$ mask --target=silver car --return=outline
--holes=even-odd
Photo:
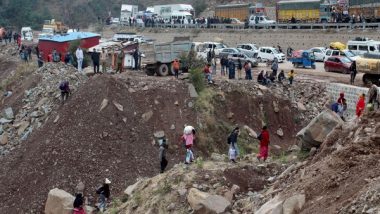
[[[257,55],[257,54],[252,55],[254,56],[248,56],[247,54],[241,53],[233,53],[228,55],[228,59],[232,59],[237,67],[238,61],[239,58],[243,66],[245,62],[247,62],[251,63],[251,66],[254,67],[258,66]]]

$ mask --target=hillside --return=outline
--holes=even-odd
[[[253,1],[213,0],[204,2],[200,0],[134,0],[130,1],[122,0],[67,0],[63,1],[55,0],[30,0],[26,1],[20,0],[2,0],[0,3],[0,26],[12,26],[16,27],[27,26],[31,26],[35,29],[41,28],[44,19],[54,18],[63,21],[72,28],[82,27],[86,27],[97,22],[98,17],[103,18],[107,17],[110,11],[112,17],[119,17],[121,4],[135,4],[139,5],[139,10],[143,10],[148,6],[161,4],[184,3],[192,4],[198,14],[204,10],[208,9],[212,11],[215,5],[241,2],[254,3],[260,1]],[[274,5],[274,0],[269,1],[264,1],[266,5]]]

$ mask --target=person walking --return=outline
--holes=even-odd
[[[173,67],[175,78],[177,79],[179,78],[179,74],[180,64],[178,60],[179,59],[175,59],[173,62]]]
[[[226,71],[227,73],[226,69],[227,59],[226,60],[225,56],[223,56],[220,61],[221,67],[221,76],[225,76]]]
[[[137,47],[133,53],[134,63],[134,70],[138,70],[139,66],[139,54],[140,56],[139,51]]]
[[[160,168],[160,173],[163,173],[165,169],[168,164],[168,162],[166,158],[166,150],[168,149],[168,145],[166,141],[166,138],[164,138],[159,140],[159,152]]]
[[[191,126],[186,126],[184,129],[184,133],[182,137],[183,138],[181,138],[185,145],[186,151],[185,164],[190,164],[188,163],[193,162],[194,158],[194,153],[193,155],[192,147],[194,143],[195,137],[195,129]]]
[[[83,49],[82,51],[81,47],[78,47],[76,51],[76,55],[77,61],[78,71],[81,72],[82,72],[82,67],[83,69],[82,65],[84,57],[83,53]]]
[[[106,73],[107,67],[107,54],[104,48],[102,48],[102,53],[101,51],[100,57],[102,69],[102,73]]]
[[[350,84],[353,85],[354,85],[355,79],[357,72],[357,70],[356,61],[354,60],[351,65],[350,68]]]
[[[359,99],[356,106],[356,116],[359,118],[362,114],[365,108],[365,95],[363,92],[363,94],[359,96]]]
[[[238,138],[240,131],[239,127],[235,127],[234,129],[229,136],[227,140],[228,140],[229,148],[229,159],[234,163],[236,163],[237,156],[239,155],[239,151],[237,143],[238,139]]]
[[[237,63],[238,78],[240,81],[242,78],[242,70],[243,66],[241,61],[239,57]],[[246,61],[244,65],[246,66],[247,62]]]
[[[121,49],[117,56],[117,65],[116,74],[117,72],[122,73],[124,71],[123,68],[123,63],[125,55],[123,50]]]
[[[245,79],[250,80],[252,80],[252,67],[250,62],[246,62],[245,67],[244,65],[245,73]]]
[[[74,200],[73,205],[73,214],[86,214],[86,212],[84,208],[83,209],[84,202],[84,198],[82,194],[83,193],[77,193]]]
[[[262,160],[265,162],[268,157],[269,145],[270,141],[269,137],[269,133],[267,129],[267,126],[263,126],[262,130],[258,137],[258,140],[260,140],[260,144],[259,153],[257,156],[257,158],[260,162]]]
[[[59,88],[61,91],[61,102],[64,103],[68,98],[71,92],[69,85],[69,81],[65,80],[60,83]]]
[[[278,60],[276,57],[273,62],[271,67],[272,71],[272,75],[275,77],[277,77],[277,73],[279,65],[278,67]]]
[[[38,57],[38,61],[36,62],[38,62],[38,66],[39,68],[43,66],[44,62],[43,59],[42,52],[41,52]]]
[[[91,52],[91,58],[93,62],[93,64],[94,74],[99,73],[100,73],[99,67],[100,59],[100,55],[96,50],[94,47],[92,54]]]
[[[229,79],[235,79],[235,64],[231,58],[229,59],[228,60],[229,75]]]
[[[291,86],[293,83],[293,82],[295,75],[294,70],[292,70],[288,73],[288,77],[289,83]]]
[[[105,181],[101,187],[96,190],[96,193],[99,194],[99,201],[98,210],[102,212],[106,210],[107,200],[111,199],[110,198],[110,187],[111,181],[107,178],[106,177]]]
[[[208,83],[212,83],[212,75],[210,69],[210,64],[206,64],[203,70],[206,80],[207,78]]]

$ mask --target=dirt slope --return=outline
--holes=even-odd
[[[55,124],[56,115],[52,115],[46,124],[29,138],[18,151],[1,159],[0,188],[4,191],[0,193],[2,212],[9,213],[17,211],[16,213],[39,212],[43,206],[48,191],[56,186],[73,193],[76,184],[80,181],[84,181],[87,187],[86,195],[91,195],[95,189],[106,176],[113,182],[113,191],[116,195],[127,184],[135,183],[135,178],[141,176],[151,176],[157,172],[157,149],[151,144],[154,131],[164,130],[171,140],[181,130],[185,122],[191,122],[194,117],[192,110],[184,108],[180,111],[174,104],[178,97],[187,98],[187,88],[174,82],[170,85],[155,86],[154,90],[142,90],[142,87],[135,87],[136,93],[127,92],[132,83],[137,86],[141,82],[125,80],[117,80],[113,77],[103,76],[91,80],[65,104],[56,112],[60,119]],[[146,122],[142,121],[141,115],[151,110],[153,111],[153,116]],[[100,105],[103,99],[109,99],[109,104],[99,113]],[[117,110],[112,101],[116,101],[124,107],[123,111]],[[177,130],[170,130],[171,122],[177,126]],[[173,162],[178,162],[178,156],[171,155]],[[155,105],[154,98],[159,102]],[[184,104],[179,100],[180,105]]]

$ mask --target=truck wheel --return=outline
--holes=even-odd
[[[145,72],[148,76],[154,76],[155,74],[156,73],[154,69],[146,69]]]
[[[159,76],[168,76],[169,74],[169,68],[167,64],[162,64],[158,67],[157,74]]]
[[[316,69],[316,65],[314,63],[311,67],[312,69]]]

